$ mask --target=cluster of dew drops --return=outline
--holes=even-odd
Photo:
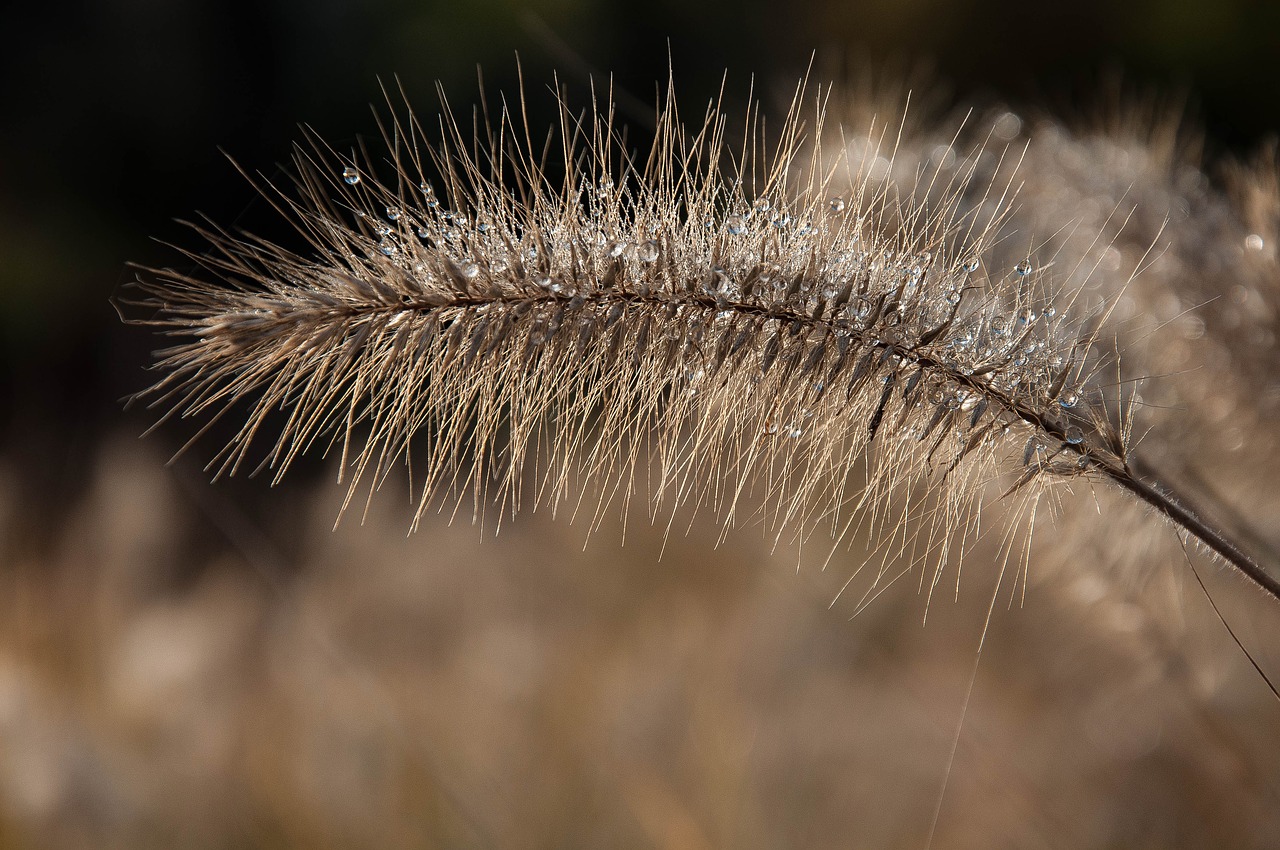
[[[972,375],[985,364],[1002,364],[983,379],[1010,399],[1022,396],[1035,405],[1056,408],[1067,421],[1063,430],[1066,444],[1078,445],[1084,438],[1079,422],[1086,406],[1079,388],[1064,386],[1054,399],[1036,398],[1064,367],[1061,317],[1052,303],[1010,309],[996,298],[984,307],[965,312],[942,342],[942,365],[958,373]],[[919,319],[914,330],[915,337],[956,309],[981,263],[977,256],[968,257],[952,270],[934,271],[928,252],[896,256],[891,252],[868,253],[860,244],[860,220],[824,251],[819,278],[831,282],[820,290],[803,292],[803,309],[814,310],[820,301],[833,302],[844,282],[860,274],[873,274],[880,283],[842,305],[843,318],[855,324],[868,321],[880,291],[899,291],[904,305],[919,293]],[[520,261],[536,262],[539,243],[526,234],[512,243],[496,238],[493,224],[442,208],[430,182],[421,182],[422,208],[416,219],[399,206],[388,205],[382,218],[356,209],[356,218],[367,220],[379,239],[369,250],[420,274],[427,270],[403,244],[412,232],[422,244],[450,255],[465,278],[479,277],[482,262],[491,275],[501,275],[512,267],[511,248],[521,251]],[[790,213],[784,205],[764,196],[716,218],[704,218],[702,228],[710,236],[744,237],[772,229],[781,238],[805,241],[828,231],[823,222]],[[570,248],[576,236],[588,251],[609,259],[630,258],[641,264],[655,264],[661,253],[656,233],[642,234],[633,241],[598,229],[585,235],[578,232],[542,234],[542,246]],[[742,288],[730,271],[717,265],[703,290],[721,305],[719,320],[732,319],[730,304],[743,298]],[[775,265],[773,274],[760,274],[751,299],[781,298],[791,277]],[[938,403],[969,411],[980,402],[976,393],[960,389],[939,393]],[[539,274],[533,283],[554,295],[573,295],[571,282]],[[606,176],[585,187],[595,204],[615,193],[614,182]],[[831,197],[819,210],[831,221],[842,219],[849,205],[842,197]],[[1011,278],[1018,284],[1036,271],[1029,258],[1014,265]],[[797,438],[804,432],[800,423],[772,424],[769,432]],[[884,342],[912,345],[912,330],[890,328]],[[358,168],[349,164],[340,172],[343,182],[352,188],[363,182]],[[1033,435],[1027,455],[1039,457],[1051,451],[1047,442]],[[696,381],[690,381],[689,393],[697,393]],[[936,279],[925,281],[931,271]]]
[[[483,260],[494,275],[504,273],[511,265],[504,246],[499,250],[490,244],[488,252],[481,248],[496,231],[492,223],[481,220],[473,221],[464,213],[443,208],[432,185],[424,181],[418,186],[423,200],[416,215],[400,205],[387,204],[381,215],[371,215],[356,207],[355,218],[366,221],[378,238],[368,249],[369,256],[385,258],[419,274],[425,274],[427,269],[420,259],[417,249],[421,245],[450,256],[465,278],[474,279],[480,275],[481,267],[477,260]],[[341,175],[345,184],[354,188],[363,182],[359,169],[350,165],[343,168]],[[528,245],[525,250],[530,259],[536,256],[536,246]],[[410,241],[416,236],[417,242]]]

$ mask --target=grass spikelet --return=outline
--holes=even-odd
[[[542,506],[597,522],[610,510],[672,523],[681,510],[710,513],[725,528],[759,522],[773,539],[864,539],[872,557],[920,566],[931,585],[978,534],[981,502],[1001,494],[1009,505],[1033,505],[1045,486],[1082,477],[1110,480],[1142,499],[1276,594],[1280,587],[1228,540],[1129,466],[1131,399],[1108,385],[1117,352],[1101,343],[1109,305],[1087,307],[1030,256],[1010,268],[988,263],[1016,194],[1018,151],[981,147],[983,168],[919,169],[910,184],[894,179],[892,125],[831,156],[822,90],[809,102],[802,86],[778,133],[765,134],[753,109],[742,133],[715,105],[689,130],[668,93],[651,149],[635,155],[625,146],[606,99],[577,114],[562,103],[558,131],[537,142],[521,111],[480,112],[469,135],[447,110],[433,135],[410,113],[394,114],[384,126],[385,159],[337,152],[315,138],[297,149],[291,187],[259,186],[308,243],[303,253],[206,225],[193,226],[209,247],[187,254],[200,271],[146,270],[131,320],[174,339],[156,359],[161,378],[139,397],[172,415],[213,420],[245,405],[244,424],[209,463],[216,476],[269,469],[278,480],[303,450],[339,453],[348,504],[412,458],[416,525],[429,509],[468,510],[476,521]]]

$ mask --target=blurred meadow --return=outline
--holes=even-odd
[[[121,323],[109,300],[135,275],[125,264],[180,267],[200,239],[175,220],[199,217],[302,247],[231,163],[279,181],[303,123],[340,149],[378,134],[370,109],[397,80],[428,126],[438,110],[437,80],[454,110],[469,116],[481,67],[486,93],[518,91],[517,53],[536,128],[556,120],[546,88],[556,80],[580,95],[612,78],[623,122],[641,147],[670,66],[685,114],[696,118],[724,84],[729,112],[753,90],[768,115],[784,112],[799,76],[840,83],[835,118],[862,121],[861,72],[921,82],[913,100],[948,116],[963,104],[1050,130],[1028,156],[1028,224],[1043,230],[1096,214],[1080,196],[1051,196],[1047,174],[1139,208],[1132,231],[1102,246],[1127,261],[1162,236],[1172,240],[1129,306],[1187,334],[1156,353],[1177,363],[1176,399],[1152,394],[1151,449],[1232,509],[1263,551],[1280,551],[1276,241],[1280,215],[1274,134],[1280,127],[1280,11],[1245,2],[1079,3],[1048,10],[1017,2],[722,3],[500,2],[172,2],[105,0],[10,11],[0,72],[0,847],[746,847],[1050,848],[1263,847],[1280,846],[1280,705],[1219,621],[1170,531],[1105,492],[1078,485],[1062,496],[1061,529],[1042,516],[1024,586],[1013,586],[981,548],[927,603],[914,572],[860,608],[861,590],[840,594],[859,558],[774,545],[754,528],[719,534],[705,521],[667,539],[640,514],[597,530],[540,512],[485,529],[435,514],[412,536],[406,486],[394,476],[364,518],[354,509],[334,528],[343,496],[334,459],[308,455],[279,486],[247,476],[210,484],[203,469],[225,428],[166,465],[197,427],[176,421],[139,440],[159,414],[119,403],[154,380],[145,370],[159,341]],[[1193,552],[1211,598],[1272,681],[1280,679],[1280,607]],[[1188,115],[1184,129],[1134,116],[1140,108]],[[1214,370],[1259,377],[1226,386]],[[1124,143],[1097,142],[1117,126]]]

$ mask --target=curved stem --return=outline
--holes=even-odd
[[[1113,482],[1132,493],[1180,527],[1184,529],[1225,560],[1265,592],[1280,601],[1280,580],[1273,576],[1222,531],[1202,518],[1202,513],[1193,509],[1187,499],[1164,485],[1151,481],[1146,481],[1127,469],[1100,463],[1095,467],[1108,476]]]

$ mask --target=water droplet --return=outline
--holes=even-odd
[[[700,367],[686,371],[685,377],[688,384],[685,389],[686,395],[690,397],[698,395],[698,386],[703,380],[705,373],[703,369]]]
[[[798,426],[791,426],[788,431],[787,436],[792,439],[799,439],[803,434],[803,428]]]
[[[1076,425],[1072,425],[1067,428],[1064,436],[1065,442],[1071,445],[1078,445],[1082,443],[1084,439],[1084,434],[1082,429]]]
[[[1075,408],[1080,403],[1080,397],[1078,393],[1074,391],[1070,391],[1063,394],[1059,400],[1059,405],[1065,409]]]
[[[465,261],[460,264],[459,268],[463,276],[469,279],[474,279],[479,275],[480,271],[479,267],[474,261]]]
[[[1261,251],[1265,245],[1264,238],[1260,235],[1255,233],[1248,235],[1244,241],[1246,249],[1250,251]]]
[[[399,207],[389,206],[386,209],[386,215],[387,219],[393,222],[398,221],[403,213]]]
[[[713,230],[715,227],[715,223],[714,219],[706,218],[703,223],[705,229],[709,230]]]
[[[607,175],[600,177],[598,184],[600,191],[605,192],[611,191],[614,187],[614,181]]]
[[[725,221],[725,227],[729,234],[737,236],[745,232],[746,228],[745,223],[742,217],[737,215],[729,215]]]
[[[781,213],[772,220],[772,224],[779,230],[784,229],[791,223],[791,217],[785,213]]]
[[[387,236],[392,232],[392,228],[384,223],[378,222],[373,229],[381,236]]]
[[[637,246],[637,257],[641,262],[650,263],[656,261],[659,255],[659,250],[658,243],[653,240],[649,240]]]
[[[995,119],[992,126],[992,134],[1002,141],[1010,141],[1021,132],[1023,123],[1021,118],[1013,112],[1004,112]]]
[[[929,160],[940,170],[950,169],[954,166],[957,158],[955,150],[949,145],[943,145],[941,144],[934,147],[930,154]]]
[[[487,222],[479,222],[477,225],[477,229],[479,233],[483,234],[487,234],[492,228],[491,224]]]
[[[846,202],[841,198],[837,197],[831,199],[829,205],[830,211],[835,214],[842,213],[846,208]]]
[[[1044,308],[1043,315],[1047,318],[1052,319],[1057,315],[1057,311],[1055,305],[1049,304]]]
[[[1014,268],[1015,273],[1020,277],[1024,277],[1030,274],[1034,269],[1034,267],[1029,259],[1019,262]]]
[[[950,290],[946,295],[946,299],[948,303],[954,305],[959,303],[961,299],[961,295],[959,291],[955,290]]]
[[[392,256],[396,254],[398,249],[394,243],[387,241],[383,241],[378,245],[379,250],[386,256]]]
[[[342,172],[342,178],[347,185],[355,185],[359,183],[361,178],[357,169],[352,166],[346,166]]]
[[[795,231],[797,236],[802,237],[806,237],[814,234],[817,232],[816,228],[808,225],[805,225],[800,227]]]
[[[771,202],[766,198],[761,197],[756,200],[753,206],[754,210],[761,213],[766,212],[771,208]]]
[[[965,272],[970,273],[976,272],[980,265],[980,261],[978,257],[972,257],[964,264],[963,268]]]
[[[615,240],[609,243],[607,250],[607,255],[611,258],[616,258],[622,255],[628,245],[625,241]]]
[[[416,229],[417,236],[423,239],[428,239],[430,236],[430,232],[425,226],[421,226]]]

